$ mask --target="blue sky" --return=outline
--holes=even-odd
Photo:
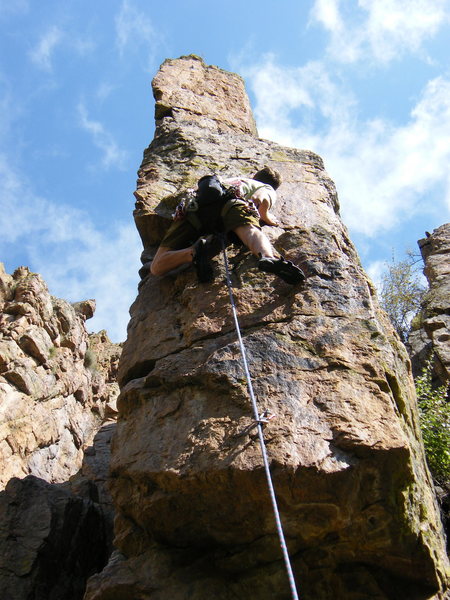
[[[124,340],[129,308],[136,294],[141,246],[132,219],[136,174],[144,151],[154,135],[151,80],[164,59],[195,53],[208,63],[239,73],[245,80],[261,137],[319,153],[337,186],[343,217],[365,267],[375,280],[394,253],[398,261],[427,232],[450,220],[450,0],[320,0],[234,1],[176,0],[164,3],[148,0],[0,0],[0,259],[9,273],[22,264],[42,274],[54,295],[73,301],[96,297],[97,315],[86,324],[91,331],[106,328],[114,341]]]

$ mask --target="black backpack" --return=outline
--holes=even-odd
[[[239,198],[238,190],[232,187],[228,188],[222,185],[217,175],[207,175],[202,177],[198,180],[196,193],[183,199],[177,206],[173,216],[174,220],[181,220],[186,218],[198,229],[204,228],[196,212],[203,207],[209,206],[215,204],[222,209],[230,199]]]
[[[228,191],[221,183],[219,179],[216,175],[208,175],[200,178],[197,185],[196,199],[199,207],[218,202],[225,202],[229,198]]]

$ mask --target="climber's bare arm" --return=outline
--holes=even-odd
[[[275,226],[279,224],[275,216],[269,212],[269,201],[266,199],[261,200],[256,197],[252,199],[257,209],[262,220],[269,225]]]

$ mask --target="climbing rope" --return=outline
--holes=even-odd
[[[222,249],[225,267],[227,284],[232,310],[246,377],[248,389],[253,409],[265,471],[279,538],[281,548],[286,568],[293,600],[299,600],[292,568],[286,543],[270,471],[269,462],[263,432],[263,425],[267,420],[264,413],[260,416],[253,388],[247,360],[245,347],[242,339],[231,283],[230,272],[224,237],[221,236]]]

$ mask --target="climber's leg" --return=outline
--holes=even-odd
[[[241,225],[233,230],[240,239],[249,249],[255,256],[275,257],[273,249],[269,239],[258,227],[251,225]]]
[[[163,275],[172,270],[184,264],[191,263],[193,259],[193,246],[186,248],[177,250],[173,250],[169,247],[164,246],[160,246],[157,251],[153,259],[150,270],[153,275]]]

